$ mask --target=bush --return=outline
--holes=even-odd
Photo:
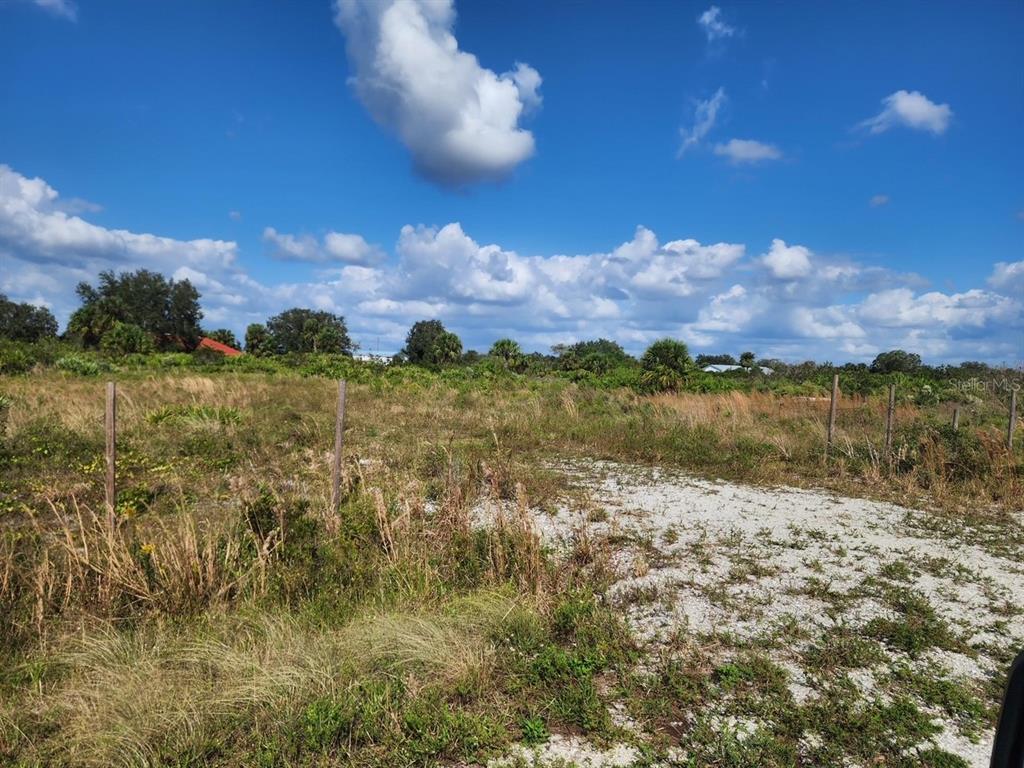
[[[658,364],[652,367],[645,367],[640,380],[640,390],[647,392],[660,392],[681,389],[684,381],[683,376],[675,369],[665,365]]]
[[[9,375],[25,373],[35,365],[36,360],[27,345],[15,343],[2,343],[0,347],[0,373]]]
[[[82,356],[71,355],[60,358],[56,361],[55,365],[58,369],[82,376],[95,376],[100,374],[103,369],[100,364],[96,360]]]
[[[152,337],[138,325],[118,322],[101,338],[100,347],[104,353],[116,356],[125,356],[129,354],[138,353],[146,354],[155,351],[155,347]]]

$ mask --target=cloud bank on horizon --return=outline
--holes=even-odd
[[[495,244],[480,244],[455,221],[444,226],[405,225],[390,255],[357,234],[330,232],[320,238],[264,230],[265,245],[275,259],[310,261],[324,268],[315,281],[267,283],[250,276],[236,242],[205,238],[183,240],[98,226],[64,209],[58,192],[41,178],[31,178],[0,164],[0,256],[4,261],[0,292],[52,308],[63,323],[76,305],[73,288],[80,280],[93,281],[100,270],[149,268],[192,281],[201,291],[206,325],[243,328],[291,306],[307,306],[346,315],[355,338],[365,345],[379,337],[388,349],[398,349],[411,322],[439,317],[475,348],[486,348],[496,337],[513,336],[530,349],[543,350],[556,343],[605,336],[636,352],[663,335],[684,339],[698,351],[733,351],[752,346],[761,355],[790,359],[869,359],[886,348],[905,347],[935,361],[971,359],[1017,363],[1024,326],[1024,261],[994,263],[987,286],[959,292],[929,291],[923,278],[828,255],[776,237],[762,253],[741,243],[703,244],[693,239],[660,240],[652,230],[639,225],[630,239],[603,253],[523,255]]]

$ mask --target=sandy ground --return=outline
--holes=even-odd
[[[1007,553],[931,530],[927,515],[890,504],[835,496],[826,492],[786,488],[768,489],[695,479],[684,474],[604,463],[562,465],[586,500],[581,506],[536,515],[536,524],[552,547],[566,546],[582,528],[597,540],[611,535],[617,543],[613,557],[618,578],[608,594],[652,655],[679,631],[701,637],[728,632],[745,641],[774,637],[773,660],[788,672],[790,691],[798,704],[818,695],[814,678],[804,670],[801,642],[778,643],[793,621],[820,638],[839,624],[861,628],[875,617],[894,618],[892,609],[862,587],[881,574],[900,587],[923,594],[939,616],[970,646],[962,653],[933,648],[915,659],[888,648],[883,664],[848,671],[849,678],[865,696],[886,696],[880,683],[895,664],[904,663],[938,677],[980,688],[996,670],[995,652],[1024,647],[1024,621],[1006,608],[1024,603],[1024,566],[1018,553]],[[574,738],[560,738],[520,754],[529,765],[629,766],[636,754],[625,746],[600,751]],[[925,709],[943,729],[933,743],[980,768],[988,765],[992,733],[964,733],[940,711]]]

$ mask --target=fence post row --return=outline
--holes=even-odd
[[[832,386],[830,407],[827,430],[827,447],[831,448],[834,437],[834,429],[836,420],[837,404],[839,393],[839,375],[834,373]]]
[[[116,468],[116,385],[113,381],[107,383],[106,392],[105,426],[106,446],[106,471],[105,498],[109,523],[112,528],[115,522],[116,498],[116,487],[115,482]]]
[[[344,440],[344,424],[346,397],[346,380],[339,380],[335,430],[335,441],[332,470],[332,484],[331,505],[332,511],[336,512],[340,503],[341,471],[341,458]]]
[[[887,453],[892,451],[893,424],[894,418],[896,384],[890,384],[888,391],[888,402],[886,418],[885,437],[885,449]]]

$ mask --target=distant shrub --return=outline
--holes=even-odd
[[[118,356],[124,356],[135,353],[151,353],[156,349],[151,335],[138,325],[118,322],[108,331],[104,334],[100,342],[100,349],[106,354]]]
[[[216,367],[222,365],[226,359],[224,354],[215,350],[205,347],[199,347],[189,354],[190,365],[201,367]]]
[[[174,353],[166,353],[154,356],[150,358],[151,363],[157,367],[170,368],[184,367],[189,365],[192,361],[191,355],[187,353],[176,352]]]
[[[640,381],[640,390],[647,392],[659,392],[679,390],[683,387],[684,381],[683,375],[674,368],[661,364],[657,364],[644,368]]]
[[[56,361],[55,365],[58,369],[82,376],[95,376],[100,374],[103,368],[95,359],[76,355],[71,355],[60,358]]]
[[[35,365],[36,359],[24,345],[16,343],[2,343],[0,347],[0,373],[9,375],[25,373]]]

